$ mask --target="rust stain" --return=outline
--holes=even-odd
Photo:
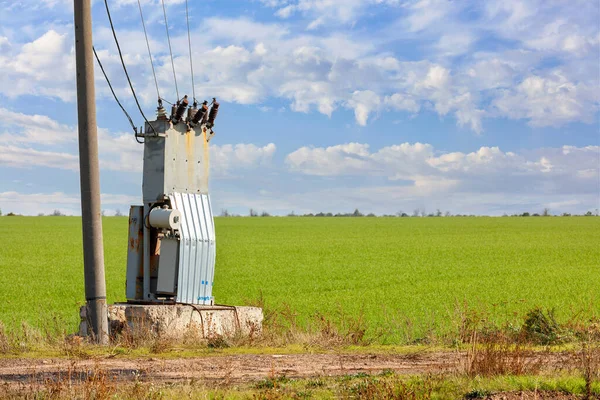
[[[136,299],[143,299],[143,277],[139,276],[136,279]]]
[[[210,170],[209,148],[206,129],[204,127],[203,132],[203,146],[204,152],[203,156],[204,162],[204,172],[202,189],[208,192],[209,168]]]
[[[137,236],[134,240],[134,251],[138,256],[138,272],[137,274],[138,278],[143,276],[143,266],[144,252],[140,250],[140,246],[143,245],[143,224],[138,225]],[[140,215],[139,221],[143,220],[143,216]],[[140,207],[139,213],[144,214]],[[143,294],[140,294],[139,298],[143,298]],[[136,291],[136,298],[138,298],[137,295],[137,288]]]
[[[193,186],[194,178],[194,139],[195,135],[192,131],[185,133],[186,139],[186,151],[188,183],[188,187]]]

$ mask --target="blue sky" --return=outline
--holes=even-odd
[[[348,212],[354,209],[381,214],[420,210],[497,215],[550,208],[552,213],[583,212],[600,207],[600,7],[598,1],[500,0],[305,0],[189,1],[197,99],[219,98],[222,104],[211,146],[211,193],[216,214],[222,209],[245,215],[250,208],[278,214],[313,212]],[[72,0],[0,1],[0,209],[33,215],[58,209],[69,214],[79,214],[79,202],[72,10]],[[136,144],[98,69],[96,75],[103,206],[107,215],[141,202],[141,146]],[[136,0],[109,0],[127,65],[147,116],[154,116],[156,95]],[[117,92],[138,125],[142,124],[122,72],[102,1],[93,1],[94,42]],[[142,0],[162,97],[173,102],[176,98],[160,1]],[[184,0],[166,0],[180,94],[192,95]]]

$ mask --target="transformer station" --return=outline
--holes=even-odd
[[[75,23],[78,101],[86,305],[80,308],[80,336],[91,336],[97,343],[108,344],[109,334],[116,334],[127,326],[131,329],[150,329],[159,334],[171,337],[183,337],[190,329],[204,338],[220,335],[257,335],[262,330],[263,311],[258,307],[216,305],[213,296],[216,250],[215,228],[209,192],[210,159],[209,146],[219,109],[217,99],[200,103],[196,102],[188,6],[185,0],[192,87],[192,106],[187,96],[180,98],[178,89],[166,11],[163,2],[163,11],[177,98],[169,116],[163,106],[140,2],[138,6],[158,98],[157,117],[152,122],[145,117],[127,70],[110,13],[108,1],[104,1],[108,18],[123,69],[139,111],[145,122],[144,129],[138,129],[118,98],[92,43],[91,0],[75,1]],[[99,172],[92,53],[96,59],[116,102],[129,120],[137,142],[144,145],[143,159],[142,204],[130,206],[126,280],[126,303],[107,304],[101,226]]]
[[[191,107],[187,96],[173,105],[169,117],[159,100],[156,120],[147,122],[143,133],[136,134],[136,140],[143,139],[144,148],[143,171],[143,205],[134,205],[130,207],[127,265],[126,297],[129,303],[156,304],[181,303],[199,305],[212,305],[214,301],[212,294],[216,251],[215,230],[208,185],[209,181],[209,142],[214,134],[213,129],[220,105],[214,98],[210,105],[206,100],[199,107],[195,101]]]

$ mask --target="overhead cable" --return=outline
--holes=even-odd
[[[155,129],[150,123],[146,117],[141,107],[137,97],[126,67],[118,40],[116,34],[112,20],[107,0],[104,0],[105,6],[112,32],[118,51],[121,63],[134,98],[138,108],[142,116],[147,124],[151,128],[155,135],[159,135],[158,134]]]
[[[91,47],[93,48],[93,52],[100,68],[110,89],[115,100],[129,121],[135,133],[137,134],[137,129],[132,119],[119,100],[106,73],[95,49],[95,47]],[[136,135],[136,139],[137,141],[137,137]]]
[[[138,0],[138,5],[142,24],[143,28],[149,56],[153,75],[155,83],[157,94],[159,101],[161,98],[160,93],[154,66],[148,38],[146,27],[141,5],[140,0]]]
[[[188,7],[188,0],[186,0],[186,18],[187,24],[188,42],[189,48],[190,66],[191,74],[192,88],[193,100],[196,104],[195,90],[194,77],[194,73],[192,57],[191,37],[190,30],[189,16]]]
[[[179,94],[175,69],[173,56],[171,43],[168,23],[166,11],[164,0],[161,0],[163,11],[165,23],[166,32],[167,36],[170,53],[172,67],[177,97],[177,101],[179,101]]]

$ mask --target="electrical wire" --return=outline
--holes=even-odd
[[[179,94],[176,75],[172,50],[169,30],[167,17],[166,10],[164,2],[164,0],[161,0],[163,11],[165,23],[166,32],[167,36],[170,53],[171,60],[175,85],[177,97],[178,102],[179,100]]]
[[[121,50],[116,34],[112,20],[107,0],[104,0],[105,5],[107,14],[113,35],[118,51],[122,66],[134,98],[138,108],[142,116],[147,124],[151,128],[155,135],[159,135],[158,134],[155,129],[150,123],[146,117],[142,109],[137,97],[130,78],[126,68]]]
[[[145,38],[147,44],[147,48],[149,56],[152,69],[152,71],[155,83],[157,94],[158,99],[161,99],[160,93],[154,66],[148,38],[145,22],[143,14],[140,0],[138,0],[138,5],[142,24],[144,32]]]
[[[121,103],[118,98],[106,73],[101,62],[97,53],[94,46],[93,47],[93,52],[100,68],[110,89],[115,100],[129,121],[133,129],[135,134],[137,134],[137,129],[130,116]],[[136,135],[136,140],[138,140]]]
[[[186,0],[186,19],[187,23],[188,39],[189,50],[190,64],[192,87],[193,101],[196,102],[195,91],[194,77],[194,73],[192,57],[191,37],[190,30],[189,16],[188,7],[188,0]]]

